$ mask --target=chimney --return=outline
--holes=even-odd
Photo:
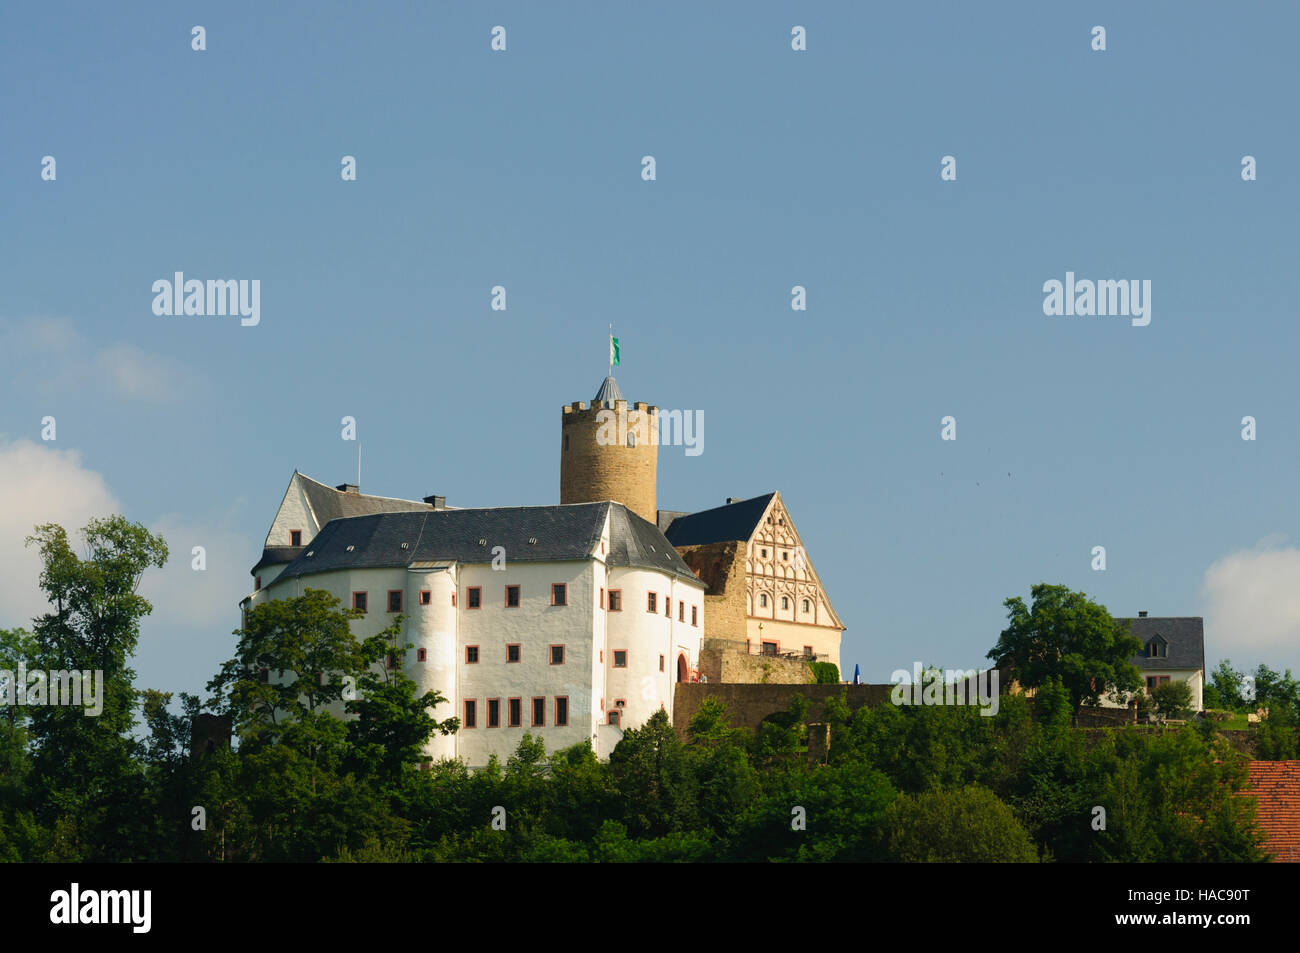
[[[335,489],[342,492],[349,493],[359,494],[359,485],[357,484],[344,483],[336,486]]]
[[[446,500],[445,496],[436,495],[424,496],[422,500],[435,509],[444,509],[446,505]]]
[[[741,502],[743,502],[743,498],[731,497],[726,497],[726,504],[729,505]]]
[[[1148,612],[1145,610],[1139,610],[1139,618],[1145,618],[1148,616]]]

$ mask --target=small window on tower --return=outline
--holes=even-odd
[[[290,530],[290,545],[293,547],[300,547],[302,544],[302,530]]]
[[[627,436],[627,447],[632,448],[636,448],[636,434],[631,432]]]
[[[419,604],[423,606],[431,605],[431,590],[421,590],[419,594]],[[454,604],[455,595],[453,592],[453,606]]]

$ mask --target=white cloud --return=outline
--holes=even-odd
[[[0,494],[0,628],[31,627],[31,619],[47,611],[48,605],[38,586],[41,564],[37,550],[24,544],[36,525],[48,522],[60,522],[72,537],[91,519],[121,511],[121,506],[99,474],[85,468],[76,450],[58,450],[24,439],[15,442],[0,441],[0,474],[4,474],[4,484]]]
[[[1206,600],[1207,666],[1212,667],[1216,659],[1231,658],[1236,667],[1253,670],[1260,661],[1275,669],[1300,670],[1300,549],[1283,545],[1285,537],[1272,535],[1261,540],[1253,548],[1232,553],[1218,560],[1206,570],[1202,586]]]
[[[193,376],[178,360],[125,343],[116,343],[100,348],[84,337],[69,319],[53,317],[34,317],[21,320],[0,321],[0,369],[7,380],[24,391],[43,397],[60,397],[92,388],[109,396],[162,403],[174,399],[184,393],[186,380]]]
[[[140,640],[134,661],[138,686],[199,692],[234,648],[233,630],[239,622],[238,600],[250,590],[250,553],[257,552],[260,540],[246,538],[230,528],[242,500],[237,500],[228,513],[211,519],[163,516],[148,527],[166,540],[171,554],[163,569],[149,569],[141,579],[140,592],[153,603],[154,612],[142,620]],[[0,471],[5,477],[0,499],[0,628],[31,627],[33,618],[50,610],[39,585],[41,563],[38,551],[24,543],[38,523],[56,522],[65,527],[76,551],[81,552],[79,531],[92,519],[123,513],[124,508],[99,473],[84,467],[79,451],[58,449],[25,439],[9,442],[0,436]],[[205,547],[207,571],[197,572],[191,569],[195,545]]]

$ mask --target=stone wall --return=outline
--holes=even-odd
[[[739,540],[676,548],[687,565],[707,587],[704,598],[704,639],[727,640],[743,644],[746,637],[746,587],[745,544]]]
[[[811,702],[805,719],[809,722],[822,722],[826,700],[845,694],[847,703],[852,712],[864,706],[876,707],[888,703],[893,685],[808,684],[804,685],[776,684],[731,684],[711,683],[678,683],[674,700],[673,722],[679,735],[684,739],[690,722],[706,698],[715,698],[727,706],[729,723],[734,727],[754,730],[763,719],[769,715],[785,711],[797,693]]]
[[[561,478],[561,505],[611,500],[619,502],[653,524],[657,522],[657,408],[638,402],[629,408],[626,401],[616,401],[613,411],[576,402],[562,409]],[[635,447],[626,446],[628,433],[635,434]]]

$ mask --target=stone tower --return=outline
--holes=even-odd
[[[652,524],[657,523],[657,476],[658,408],[639,401],[629,407],[611,375],[604,380],[589,409],[581,400],[563,408],[561,460],[561,504],[610,500],[620,502]]]

